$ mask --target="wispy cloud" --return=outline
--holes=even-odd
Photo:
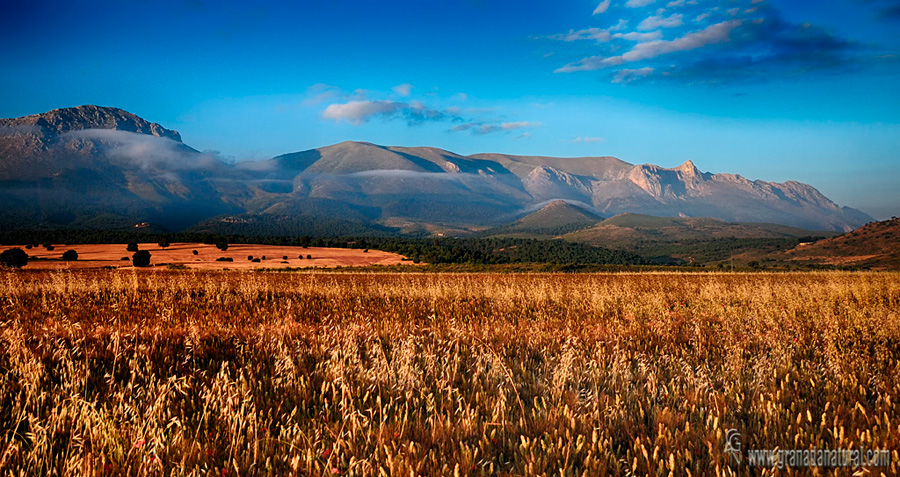
[[[639,43],[629,51],[621,55],[609,57],[597,56],[586,58],[559,68],[556,72],[590,71],[658,57],[662,55],[699,48],[708,45],[728,41],[730,31],[740,25],[740,20],[733,20],[711,25],[702,30],[690,33],[673,40],[658,40]]]
[[[659,15],[655,15],[647,18],[640,23],[637,27],[637,29],[642,31],[655,30],[659,28],[669,28],[678,27],[683,24],[683,14],[673,14],[667,17],[663,17]]]
[[[608,10],[610,4],[610,0],[603,0],[595,9],[593,12],[593,15],[596,15],[604,13]]]
[[[322,83],[320,83],[312,86],[307,89],[304,105],[313,106],[337,99],[342,97],[346,94],[338,87]]]
[[[557,74],[605,70],[609,81],[619,83],[662,80],[695,83],[778,79],[800,74],[851,69],[864,61],[862,46],[844,39],[829,31],[811,24],[798,24],[785,20],[778,10],[767,2],[754,0],[734,0],[726,9],[721,3],[708,0],[670,0],[663,9],[650,0],[630,0],[624,4],[612,2],[603,17],[612,25],[606,28],[594,27],[546,37],[550,39],[572,43],[571,52],[579,55],[556,69]],[[900,0],[857,0],[869,4],[882,15],[890,15],[895,10],[900,19]],[[629,22],[637,22],[629,32]]]
[[[410,97],[413,87],[410,83],[403,83],[405,84],[397,85],[391,89],[401,97]]]
[[[112,160],[124,162],[146,170],[186,171],[195,170],[211,170],[223,164],[213,153],[200,153],[179,142],[164,138],[143,134],[117,130],[105,129],[87,129],[67,132],[60,136],[62,141],[77,140],[89,140],[97,142],[102,153]]]
[[[483,135],[497,132],[510,131],[526,128],[535,128],[541,126],[541,122],[520,121],[515,122],[488,123],[478,122],[473,122],[461,124],[453,127],[449,131],[456,132],[469,131],[473,134],[478,135]]]
[[[571,142],[576,143],[594,143],[605,142],[605,139],[601,137],[577,137]]]
[[[630,69],[623,69],[616,72],[612,80],[613,83],[628,83],[635,80],[649,76],[656,70],[651,67],[642,67],[644,68]]]
[[[620,20],[617,24],[605,29],[595,28],[591,28],[580,30],[570,30],[568,33],[550,36],[549,38],[567,42],[572,42],[586,40],[591,40],[599,42],[607,42],[617,37],[615,33],[627,27],[628,22],[625,20]]]

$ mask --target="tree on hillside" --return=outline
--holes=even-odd
[[[13,248],[3,251],[0,255],[0,266],[7,268],[20,268],[26,265],[28,261],[28,254],[19,248]]]
[[[78,257],[78,254],[76,250],[68,250],[62,254],[62,260],[67,261],[77,261]]]
[[[137,242],[133,241],[129,241],[126,247],[126,250],[130,252],[137,252],[138,250],[138,246]]]
[[[222,251],[226,251],[227,250],[229,245],[228,245],[227,241],[223,240],[219,240],[215,245],[218,249]]]
[[[136,267],[149,267],[150,263],[151,254],[145,250],[139,250],[133,254],[132,259],[133,265]]]
[[[161,238],[158,242],[158,246],[164,249],[170,246],[170,243],[168,239],[166,238]]]

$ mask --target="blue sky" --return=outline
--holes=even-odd
[[[777,0],[571,0],[566,2],[477,0],[250,2],[132,0],[61,2],[0,0],[0,39],[4,71],[0,78],[0,117],[12,117],[83,104],[117,106],[181,132],[185,142],[198,149],[216,151],[229,160],[257,159],[349,140],[364,140],[386,145],[432,145],[465,154],[484,152],[568,156],[612,155],[632,163],[653,163],[672,168],[690,158],[704,171],[739,173],[751,179],[809,182],[840,204],[859,208],[880,219],[900,214],[900,34],[900,0],[781,1]]]

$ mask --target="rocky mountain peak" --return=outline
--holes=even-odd
[[[9,119],[0,119],[0,126],[15,127],[37,127],[42,134],[59,135],[67,132],[91,129],[107,129],[131,132],[150,135],[182,142],[180,134],[176,131],[167,129],[156,123],[151,123],[132,113],[116,108],[91,105],[84,105],[75,107],[52,110],[44,113]]]
[[[700,171],[691,160],[688,160],[679,166],[674,169],[681,173],[683,177],[688,177],[692,178],[695,177],[699,177],[702,175]]]

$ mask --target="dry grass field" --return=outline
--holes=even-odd
[[[900,275],[884,273],[731,274],[387,274],[113,270],[109,271],[0,271],[0,475],[302,475],[306,476],[527,475],[564,476],[632,475],[847,475],[859,471],[890,475],[898,473],[900,442]],[[743,449],[882,448],[892,451],[889,467],[866,469],[769,470],[731,463],[724,449],[724,433],[733,428],[741,432]]]
[[[168,264],[179,265],[194,269],[219,270],[226,269],[295,268],[308,267],[321,268],[350,267],[407,263],[403,261],[404,257],[393,253],[375,250],[364,251],[357,249],[310,247],[245,244],[232,244],[223,252],[213,245],[198,243],[174,243],[165,249],[154,243],[140,243],[138,249],[150,251],[151,255],[151,265]],[[131,268],[131,257],[133,253],[126,250],[126,244],[80,244],[76,245],[56,245],[53,250],[37,247],[26,250],[30,258],[40,259],[30,261],[26,268],[51,270],[68,269],[94,269],[106,267]],[[61,256],[67,250],[75,250],[78,254],[78,261],[61,261]],[[267,258],[257,263],[248,260],[248,256]],[[216,261],[223,257],[232,258],[233,262]],[[15,246],[0,246],[1,252]]]

